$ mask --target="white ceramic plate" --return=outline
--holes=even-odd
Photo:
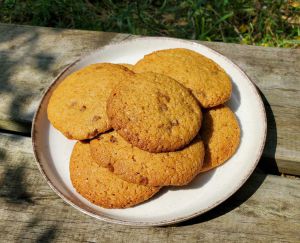
[[[145,37],[106,46],[77,61],[64,70],[54,81],[45,93],[37,110],[33,123],[32,135],[34,152],[41,172],[51,187],[61,198],[74,207],[83,212],[99,219],[115,223],[140,226],[166,225],[186,220],[201,214],[211,209],[227,199],[240,188],[251,174],[259,161],[264,146],[266,134],[266,116],[262,101],[254,85],[240,68],[224,56],[205,46],[192,42],[169,38]],[[76,192],[72,185],[69,175],[69,160],[72,149],[75,142],[67,139],[51,126],[47,118],[46,110],[49,98],[55,87],[69,74],[87,65],[98,62],[127,63],[134,64],[146,54],[157,50],[169,48],[186,48],[196,51],[218,63],[231,77],[233,84],[233,93],[229,105],[237,116],[241,127],[241,142],[236,154],[222,166],[198,176],[190,185],[183,187],[175,187],[165,188],[152,199],[140,205],[127,209],[105,209],[92,204]]]

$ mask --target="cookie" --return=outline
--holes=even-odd
[[[181,150],[173,152],[161,153],[152,153],[145,151],[133,146],[123,139],[115,130],[101,135],[90,142],[91,154],[95,161],[100,165],[107,168],[121,178],[129,182],[150,186],[163,186],[172,185],[179,186],[188,184],[199,172],[202,166],[204,155],[204,146],[198,135],[188,146]]]
[[[126,182],[115,175],[105,168],[99,166],[91,157],[89,143],[76,142],[70,160],[70,175],[72,183],[77,192],[94,204],[107,208],[126,208],[140,203],[152,197],[155,193],[159,191],[159,187],[149,187]]]
[[[181,148],[188,144],[197,134],[201,126],[202,114],[197,101],[189,91],[182,85],[170,77],[163,75],[150,72],[148,73],[142,73],[131,76],[125,81],[118,84],[112,92],[107,102],[107,113],[112,127],[126,140],[141,149],[152,152],[162,152],[173,151]]]
[[[240,128],[237,120],[234,114],[229,107],[222,105],[208,110],[203,113],[203,124],[200,133],[203,139],[205,146],[205,156],[203,166],[201,171],[207,171],[216,167],[222,164],[227,160],[234,154],[238,147],[240,142]]]
[[[167,75],[178,81],[191,90],[200,103],[202,107],[207,108],[216,106],[225,102],[230,99],[232,88],[230,78],[220,66],[210,59],[198,53],[187,49],[177,48],[175,49],[169,49],[157,51],[147,55],[135,64],[133,71],[137,73],[150,71]]]
[[[47,111],[49,120],[54,127],[64,134],[67,138],[81,140],[92,138],[98,134],[106,131],[112,128],[110,127],[106,113],[106,101],[113,87],[120,81],[134,74],[125,67],[115,64],[100,63],[96,64],[93,64],[73,73],[64,79],[53,92],[49,102]]]

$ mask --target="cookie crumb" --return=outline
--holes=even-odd
[[[117,139],[113,136],[110,137],[110,142],[114,143],[117,142]]]

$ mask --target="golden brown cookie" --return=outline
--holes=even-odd
[[[67,138],[80,140],[92,138],[98,134],[108,130],[112,127],[108,124],[108,119],[106,113],[106,101],[112,89],[118,82],[134,74],[125,67],[115,64],[99,63],[97,64],[93,64],[73,73],[63,80],[53,92],[48,105],[48,118],[53,126],[63,133]]]
[[[191,90],[192,92],[199,101],[202,107],[207,108],[216,106],[225,102],[230,99],[232,87],[230,79],[223,69],[213,61],[194,51],[180,48],[170,49],[156,51],[147,55],[134,65],[133,71],[137,73],[150,71],[167,75],[173,78]]]
[[[168,76],[150,72],[148,73],[142,73],[131,76],[124,82],[120,82],[113,90],[107,102],[107,113],[112,126],[125,140],[140,148],[152,152],[160,152],[173,151],[181,148],[187,144],[195,137],[199,130],[201,125],[202,114],[197,101],[189,91],[182,85]]]
[[[203,166],[201,172],[209,170],[218,166],[222,164],[227,160],[234,154],[238,147],[240,142],[240,128],[237,120],[234,114],[230,109],[230,108],[224,105],[222,105],[217,107],[204,111],[203,116],[203,124],[200,133],[203,139],[205,146],[205,156]]]
[[[152,197],[155,193],[159,191],[159,187],[149,187],[126,182],[112,173],[107,169],[100,166],[91,158],[89,143],[76,142],[70,160],[70,175],[72,183],[77,192],[90,201],[95,204],[107,208],[126,208],[140,203]]]
[[[133,146],[123,139],[115,130],[101,135],[90,142],[92,156],[99,165],[109,168],[114,173],[124,180],[134,183],[151,186],[161,186],[174,185],[178,186],[188,184],[199,172],[202,166],[204,155],[204,146],[198,135],[188,146],[181,150],[173,152],[161,153],[152,153],[145,151]]]

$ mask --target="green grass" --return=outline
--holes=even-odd
[[[168,36],[191,39],[214,41],[230,42],[254,45],[285,47],[300,47],[300,1],[242,0],[228,0],[218,1],[190,0],[178,1],[174,0],[154,1],[118,1],[106,0],[102,1],[82,0],[38,0],[34,1],[0,0],[0,22],[44,26],[81,29],[122,32],[145,35],[151,35]]]

